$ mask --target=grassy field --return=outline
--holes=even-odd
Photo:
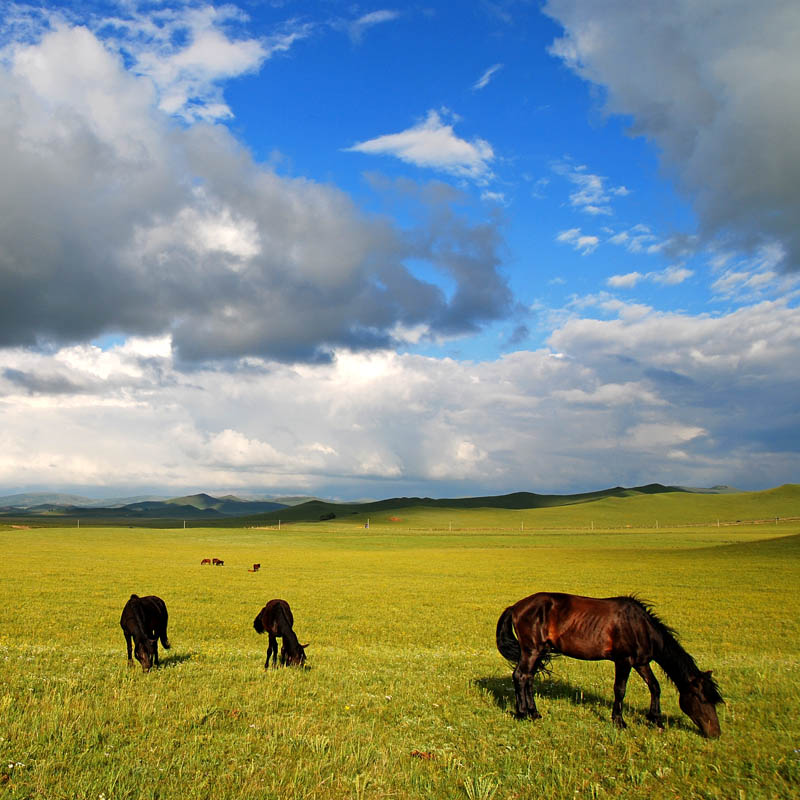
[[[100,528],[2,529],[0,537],[0,798],[119,800],[123,798],[576,798],[769,798],[798,796],[800,774],[800,523],[721,527],[635,527],[632,508],[618,530],[587,531],[576,518],[574,531],[500,531],[498,511],[459,517],[459,532],[410,530],[409,522],[424,528],[425,518],[360,522],[288,526],[281,530]],[[677,706],[677,694],[657,668],[668,727],[661,733],[645,724],[649,693],[634,674],[628,686],[625,732],[610,725],[613,665],[557,659],[552,676],[539,682],[537,703],[545,718],[535,723],[514,721],[511,670],[495,650],[494,626],[504,606],[538,589],[604,596],[635,592],[653,603],[703,669],[713,669],[727,703],[720,708],[721,740],[703,740]],[[128,668],[118,615],[131,592],[161,595],[169,606],[171,650],[162,652],[162,667],[148,674]],[[253,632],[252,619],[272,596],[290,600],[300,641],[308,642],[309,670],[263,670],[267,640]],[[224,568],[199,566],[203,557],[224,558]],[[430,529],[447,525],[447,512],[427,519]],[[260,573],[246,572],[253,561],[263,564]]]

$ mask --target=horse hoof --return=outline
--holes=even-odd
[[[628,727],[624,720],[621,718],[617,718],[613,720],[613,722],[617,728],[621,729],[625,729]]]

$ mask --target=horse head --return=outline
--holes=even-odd
[[[140,663],[144,672],[149,672],[153,665],[155,657],[157,642],[155,639],[146,638],[136,642],[134,653],[135,657]]]
[[[296,647],[288,648],[285,645],[281,647],[280,659],[282,666],[304,666],[307,658],[305,652],[305,648],[309,644],[301,645],[298,641]]]
[[[690,678],[687,686],[679,695],[679,706],[692,720],[698,727],[703,735],[708,738],[719,738],[721,731],[715,706],[723,701],[716,684],[711,675],[711,671],[706,671]]]

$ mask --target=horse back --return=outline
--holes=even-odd
[[[283,636],[287,628],[292,630],[293,624],[293,615],[290,607],[287,601],[280,599],[271,599],[263,608],[259,615],[262,630],[276,636]]]
[[[121,627],[136,638],[143,636],[149,637],[165,629],[168,619],[168,615],[165,603],[159,596],[148,596],[142,597],[132,594],[123,609],[120,621]]]
[[[647,615],[641,604],[629,597],[597,598],[561,593],[540,592],[523,599],[513,606],[512,618],[522,649],[539,650],[544,647],[558,653],[584,660],[631,658],[633,662],[644,663],[652,657],[652,627],[648,622]]]

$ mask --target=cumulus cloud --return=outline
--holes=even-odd
[[[508,313],[511,295],[500,272],[500,238],[496,222],[470,223],[452,211],[453,195],[429,193],[416,229],[404,230],[360,212],[342,191],[307,180],[282,178],[257,164],[224,127],[197,122],[179,127],[159,106],[159,93],[149,77],[135,74],[88,29],[61,25],[37,42],[8,49],[0,71],[0,293],[5,302],[0,321],[0,347],[85,341],[105,333],[168,335],[183,360],[233,359],[250,354],[288,361],[326,359],[337,346],[358,349],[392,345],[394,330],[426,327],[433,334],[459,335]],[[454,282],[449,294],[412,274],[408,260],[422,260]]]
[[[609,237],[608,241],[612,244],[624,247],[629,252],[636,254],[644,254],[651,255],[659,253],[665,248],[665,243],[661,241],[653,233],[649,226],[642,224],[637,224],[627,230],[620,231]]]
[[[423,121],[400,133],[383,135],[354,145],[348,151],[376,155],[391,155],[407,163],[483,183],[487,182],[492,176],[490,165],[495,156],[490,144],[479,138],[469,141],[460,138],[455,134],[452,125],[445,123],[437,111],[431,109]]]
[[[581,211],[591,215],[612,215],[611,199],[615,196],[627,196],[630,192],[625,186],[608,186],[606,177],[589,172],[585,165],[574,165],[565,162],[561,162],[554,165],[553,169],[578,188],[570,194],[570,204]]]
[[[495,361],[466,363],[389,352],[357,353],[340,350],[332,363],[289,366],[252,358],[235,373],[201,367],[188,374],[177,368],[168,340],[140,338],[106,350],[84,344],[47,353],[8,349],[0,355],[0,396],[5,420],[0,435],[0,486],[63,485],[66,474],[73,483],[137,487],[272,490],[286,488],[350,496],[428,493],[459,495],[515,489],[568,491],[653,480],[690,485],[725,483],[756,489],[797,479],[800,421],[796,401],[800,380],[787,366],[800,348],[800,311],[782,302],[766,302],[722,316],[691,316],[616,303],[617,313],[605,320],[574,312],[553,332],[543,350],[513,352]],[[106,388],[100,394],[90,389],[101,380]]]
[[[600,241],[598,236],[583,234],[580,228],[573,228],[557,233],[556,240],[562,243],[568,244],[583,255],[587,255],[593,252],[598,246]]]
[[[613,288],[623,288],[628,289],[633,288],[642,281],[646,280],[660,285],[671,286],[679,285],[694,275],[694,271],[682,266],[672,265],[662,270],[643,273],[636,271],[629,273],[610,276],[605,283]]]
[[[657,146],[665,167],[694,203],[705,242],[720,238],[732,247],[753,248],[776,241],[785,248],[784,269],[800,270],[800,136],[800,104],[789,101],[800,93],[800,50],[795,46],[800,32],[800,8],[794,0],[773,0],[770,4],[723,0],[698,3],[687,0],[673,0],[660,4],[656,14],[648,4],[632,5],[624,0],[548,0],[543,10],[562,25],[566,33],[552,44],[552,52],[583,78],[605,89],[606,111],[632,117],[632,133],[647,137]]]
[[[101,32],[105,43],[124,55],[131,63],[131,70],[136,74],[149,77],[157,91],[159,108],[167,113],[179,116],[189,121],[202,120],[210,121],[233,117],[232,112],[224,100],[221,87],[223,81],[257,71],[265,61],[277,53],[288,51],[296,42],[309,36],[313,29],[309,23],[290,23],[268,36],[257,38],[237,35],[236,27],[247,19],[242,11],[230,5],[216,7],[208,5],[151,9],[145,14],[131,8],[128,15],[102,19],[94,27]]]

